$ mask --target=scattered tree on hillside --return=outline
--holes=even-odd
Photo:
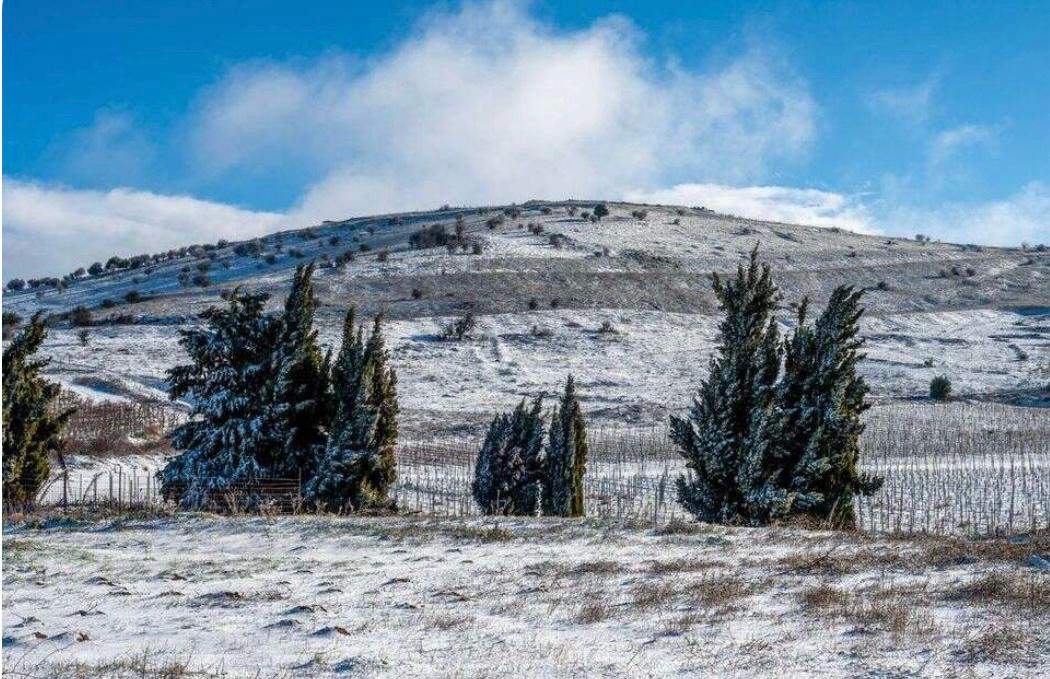
[[[472,336],[477,327],[477,321],[473,311],[467,311],[462,317],[448,321],[442,328],[441,337],[443,340],[456,341],[461,341]]]
[[[948,377],[941,375],[933,378],[930,383],[929,388],[929,394],[931,399],[942,401],[946,401],[950,399],[952,391],[952,383]]]
[[[496,416],[491,423],[477,459],[472,490],[473,497],[483,513],[493,515],[533,515],[537,513],[541,490],[544,429],[541,398],[537,397],[529,407],[524,398],[512,413],[504,413]]]
[[[562,397],[552,412],[546,457],[543,492],[543,514],[575,517],[584,516],[583,491],[583,478],[585,474],[588,449],[585,420],[576,394],[574,379],[569,374]]]
[[[593,215],[599,221],[610,214],[608,207],[604,203],[600,203],[593,208]]]
[[[3,351],[3,392],[2,413],[3,435],[3,491],[4,503],[7,508],[17,508],[32,504],[40,488],[50,474],[48,454],[58,449],[61,432],[73,410],[55,414],[51,408],[52,401],[59,395],[60,385],[45,380],[41,375],[43,368],[49,363],[49,359],[34,359],[35,355],[47,336],[47,327],[41,315],[37,313]]]

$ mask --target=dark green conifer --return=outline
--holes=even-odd
[[[62,430],[73,410],[54,414],[51,404],[61,391],[59,385],[45,380],[40,373],[50,360],[33,358],[47,336],[47,328],[41,314],[36,314],[31,321],[11,342],[3,352],[3,397],[2,412],[3,434],[3,486],[4,504],[8,509],[21,508],[31,505],[50,473],[48,454],[58,449]]]
[[[721,523],[750,522],[747,499],[738,476],[749,463],[748,456],[754,444],[752,433],[760,414],[771,408],[779,369],[779,335],[773,314],[780,297],[767,265],[759,264],[757,247],[752,250],[748,267],[740,265],[734,279],[724,280],[716,274],[713,278],[713,289],[724,316],[719,327],[719,347],[710,361],[708,376],[701,384],[687,418],[671,417],[671,435],[686,463],[688,472],[677,479],[678,500],[700,520]]]
[[[585,515],[584,504],[584,479],[588,449],[585,420],[576,393],[573,375],[569,375],[561,398],[552,413],[546,458],[543,493],[543,512],[548,515],[580,517]]]
[[[272,357],[276,379],[274,389],[274,434],[281,444],[282,450],[275,466],[277,473],[289,476],[301,475],[304,480],[310,478],[324,450],[327,434],[326,428],[331,416],[331,398],[329,384],[329,358],[321,350],[314,327],[315,303],[313,280],[314,263],[297,267],[286,303],[277,345]]]
[[[514,515],[535,515],[539,507],[542,455],[544,432],[541,398],[537,397],[529,407],[524,398],[511,414],[504,413],[496,416],[490,426],[476,462],[471,494],[484,514]]]

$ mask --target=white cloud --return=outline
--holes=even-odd
[[[60,157],[61,172],[68,176],[97,183],[122,183],[141,179],[150,165],[156,160],[157,150],[147,134],[138,126],[134,117],[129,112],[118,109],[104,109],[97,112],[91,125],[75,132],[49,149],[49,155]]]
[[[632,187],[663,184],[673,175],[704,181],[749,181],[763,176],[771,162],[802,156],[814,140],[816,108],[805,84],[780,63],[759,51],[748,52],[718,69],[703,74],[653,64],[638,53],[640,36],[627,20],[612,16],[578,31],[558,31],[531,18],[520,3],[498,2],[467,5],[456,13],[431,15],[412,35],[389,52],[361,65],[340,54],[310,62],[248,64],[235,69],[200,97],[190,121],[190,145],[200,166],[213,175],[293,163],[307,166],[317,179],[305,192],[295,213],[307,221],[366,212],[425,207],[443,203],[470,204],[518,201],[528,197],[597,196],[618,194]]]
[[[908,235],[919,233],[950,242],[1008,246],[1019,246],[1022,242],[1037,243],[1050,243],[1050,187],[1040,182],[1030,182],[1017,192],[1003,199],[974,204],[954,203],[931,209],[900,208],[892,210],[881,221],[887,225],[887,230]]]
[[[918,124],[926,122],[931,114],[934,102],[934,97],[939,81],[939,77],[934,76],[914,85],[876,90],[865,95],[864,100],[872,110],[890,115],[909,123]]]
[[[239,239],[274,231],[282,223],[283,215],[251,211],[185,196],[163,195],[123,188],[106,191],[79,190],[3,178],[3,259],[5,279],[63,274],[116,254],[126,256],[143,253],[152,253],[197,242],[214,242],[220,238]]]
[[[931,142],[928,154],[928,165],[932,168],[942,168],[948,161],[952,160],[965,150],[981,147],[986,147],[995,141],[996,134],[994,129],[984,125],[966,124],[947,129],[938,133]]]
[[[863,233],[877,232],[873,218],[866,207],[856,198],[833,192],[776,186],[730,186],[718,184],[681,184],[668,189],[628,192],[625,199],[639,202],[706,207],[717,212],[755,219],[825,227],[839,227]]]

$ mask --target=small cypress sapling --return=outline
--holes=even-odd
[[[363,478],[364,493],[368,496],[370,504],[378,506],[390,506],[389,489],[397,479],[396,456],[396,445],[399,433],[398,419],[399,413],[396,372],[388,364],[389,359],[382,333],[382,317],[377,315],[374,320],[373,330],[365,349],[365,377],[368,382],[367,405],[376,418],[369,467]]]
[[[337,512],[350,511],[364,505],[360,481],[370,454],[369,447],[374,435],[376,418],[366,403],[367,385],[365,381],[365,352],[362,331],[355,323],[355,310],[352,306],[345,316],[340,350],[332,366],[331,379],[333,400],[332,417],[328,427],[328,438],[324,454],[314,475],[307,484],[306,495],[311,503]]]

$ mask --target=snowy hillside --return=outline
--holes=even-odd
[[[877,400],[923,396],[933,375],[948,375],[958,395],[1038,401],[1050,379],[1050,253],[883,238],[830,229],[743,220],[700,209],[609,204],[612,214],[597,223],[583,217],[594,202],[532,203],[516,207],[450,210],[353,219],[275,235],[253,242],[200,246],[127,269],[73,279],[63,291],[50,288],[5,293],[3,307],[24,317],[38,310],[61,315],[45,349],[53,358],[51,373],[81,393],[109,398],[163,396],[165,370],[183,358],[177,345],[178,330],[235,285],[271,293],[274,307],[282,301],[296,264],[316,259],[322,267],[316,276],[322,339],[333,342],[348,304],[388,317],[394,362],[400,376],[403,411],[410,427],[441,418],[443,427],[477,423],[526,394],[552,391],[567,371],[577,374],[585,407],[600,419],[639,424],[662,421],[668,412],[682,409],[706,367],[717,325],[709,274],[732,271],[756,243],[785,294],[782,322],[791,323],[791,304],[809,294],[819,305],[834,286],[846,283],[866,288],[868,359],[863,366]],[[442,324],[469,311],[479,315],[476,336],[458,343],[438,340]],[[412,234],[436,224],[451,236],[460,219],[460,246],[411,247]],[[95,324],[84,343],[68,317],[76,306],[90,309]]]

